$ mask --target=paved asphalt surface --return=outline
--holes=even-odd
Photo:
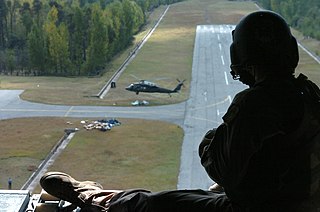
[[[199,25],[197,29],[193,59],[191,90],[190,98],[187,102],[184,126],[185,134],[182,150],[182,156],[180,172],[178,184],[178,189],[193,188],[207,189],[213,182],[208,177],[201,165],[198,154],[198,147],[205,133],[209,130],[216,127],[222,122],[222,118],[231,102],[235,94],[246,87],[239,82],[232,79],[229,68],[230,64],[229,47],[232,41],[231,32],[235,26],[227,25]]]
[[[191,92],[189,101],[172,105],[149,107],[120,107],[98,106],[66,106],[50,105],[27,102],[20,99],[19,95],[24,91],[20,90],[0,90],[0,119],[8,119],[20,117],[33,117],[46,116],[69,117],[128,118],[140,118],[156,120],[161,120],[177,124],[183,128],[185,133],[182,150],[180,173],[177,188],[180,189],[189,189],[196,188],[207,189],[212,183],[206,174],[200,163],[198,153],[198,146],[204,134],[210,129],[216,127],[222,122],[222,118],[236,93],[245,88],[240,82],[233,81],[229,72],[230,59],[229,56],[229,48],[231,41],[231,31],[234,26],[226,25],[202,25],[197,27],[192,71]]]

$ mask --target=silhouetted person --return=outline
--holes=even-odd
[[[143,190],[110,191],[102,189],[100,185],[93,182],[80,182],[63,173],[52,172],[44,175],[40,182],[42,186],[48,193],[66,200],[80,207],[85,211],[134,212],[179,212],[251,211],[255,212],[264,211],[268,212],[317,211],[316,203],[319,203],[320,141],[320,92],[318,87],[303,75],[295,79],[294,72],[299,59],[296,39],[291,34],[289,27],[282,17],[270,11],[259,11],[250,14],[242,19],[232,33],[233,42],[230,48],[231,60],[231,73],[234,79],[239,79],[242,83],[247,84],[249,88],[237,94],[224,117],[223,122],[218,128],[208,131],[199,147],[201,162],[208,174],[217,184],[213,185],[208,191],[200,190],[179,190],[159,192],[155,193]]]
[[[12,179],[10,177],[8,180],[8,189],[11,190],[12,188]]]

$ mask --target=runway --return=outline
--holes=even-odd
[[[198,147],[205,133],[209,130],[218,126],[222,121],[222,117],[226,112],[235,94],[247,87],[238,82],[234,81],[229,73],[230,60],[229,51],[229,47],[232,41],[231,32],[235,27],[231,25],[200,25],[197,26],[193,59],[191,90],[191,94],[186,106],[186,114],[184,123],[185,135],[182,149],[181,166],[178,184],[178,189],[195,189],[199,188],[203,189],[207,189],[213,182],[207,175],[201,165],[198,154]]]
[[[121,107],[99,106],[66,106],[41,104],[28,102],[20,99],[19,95],[24,91],[20,90],[0,90],[0,120],[24,117],[39,117],[43,116],[66,117],[84,117],[89,118],[93,117],[104,118],[137,118],[153,120],[160,120],[174,123],[182,127],[185,133],[182,149],[181,158],[181,164],[177,187],[179,189],[206,189],[210,186],[212,182],[207,176],[204,170],[200,164],[198,153],[198,146],[204,134],[210,129],[216,127],[222,122],[222,118],[236,93],[245,88],[240,82],[233,81],[229,72],[230,59],[229,54],[229,47],[231,43],[231,30],[235,27],[231,25],[198,25],[195,40],[192,73],[192,80],[190,83],[190,96],[188,101],[177,104],[161,106],[139,107]]]

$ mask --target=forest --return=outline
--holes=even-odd
[[[256,0],[264,9],[272,10],[280,14],[286,19],[290,26],[301,31],[304,35],[320,40],[320,0]]]
[[[146,22],[146,17],[149,12],[160,5],[170,4],[182,0],[0,0],[0,74],[24,76],[93,76],[101,74],[105,69],[106,64],[117,54],[132,44],[133,37],[142,27]]]

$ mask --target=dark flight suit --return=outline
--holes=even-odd
[[[211,178],[225,189],[225,192],[217,192],[198,190],[181,190],[157,192],[153,192],[142,190],[128,190],[115,195],[107,205],[107,211],[112,212],[213,212],[219,211],[226,212],[246,211],[287,212],[300,208],[300,211],[305,211],[313,202],[308,202],[306,208],[301,209],[301,202],[310,197],[318,187],[319,179],[316,174],[319,169],[319,151],[314,147],[320,144],[319,138],[320,126],[304,97],[303,91],[297,88],[297,80],[292,78],[283,80],[274,79],[262,82],[237,94],[223,119],[224,123],[217,128],[208,132],[200,145],[199,152],[202,164]]]
[[[302,201],[309,198],[318,187],[319,179],[319,152],[317,148],[320,142],[320,128],[319,123],[311,109],[308,94],[301,87],[306,85],[298,85],[298,80],[291,79],[285,80],[274,79],[260,83],[238,94],[229,108],[227,114],[223,117],[224,123],[215,130],[205,135],[209,141],[212,136],[212,141],[201,154],[201,162],[212,179],[224,188],[227,196],[247,211],[292,211],[300,207]],[[208,141],[204,141],[204,147]]]

